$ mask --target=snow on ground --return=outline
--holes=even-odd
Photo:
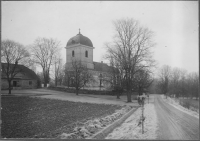
[[[82,123],[82,126],[79,126],[75,127],[73,132],[71,133],[62,133],[62,134],[58,136],[58,138],[63,139],[83,139],[89,137],[106,127],[112,123],[116,120],[123,116],[124,114],[131,110],[132,107],[130,106],[124,106],[123,108],[115,111],[116,112],[111,115],[108,115],[105,117],[98,118],[91,120],[86,121],[88,122]]]
[[[154,105],[151,103],[149,104],[145,104],[144,109],[144,114],[145,118],[144,125],[144,134],[142,134],[142,127],[140,126],[138,126],[138,124],[140,120],[142,110],[141,107],[137,110],[128,118],[125,121],[121,126],[113,130],[113,132],[108,135],[105,139],[155,139],[157,138],[158,122],[157,116]]]
[[[180,105],[178,101],[176,101],[173,99],[169,97],[168,96],[166,100],[166,97],[163,95],[161,95],[161,96],[165,102],[166,102],[176,108],[186,113],[199,119],[199,113],[194,111],[190,109],[188,109]]]

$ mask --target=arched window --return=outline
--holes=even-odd
[[[74,49],[72,52],[72,57],[74,57],[75,56]]]
[[[88,57],[88,51],[85,51],[85,57]]]

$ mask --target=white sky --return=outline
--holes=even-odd
[[[37,37],[55,38],[61,42],[63,60],[66,60],[66,53],[65,48],[67,41],[78,33],[78,29],[80,28],[83,35],[90,38],[95,48],[94,51],[94,61],[100,62],[104,59],[102,57],[105,53],[104,43],[112,41],[112,39],[114,32],[114,28],[112,22],[114,20],[122,18],[133,18],[139,21],[141,25],[147,27],[156,33],[154,39],[157,44],[154,50],[154,57],[160,66],[165,65],[182,68],[188,70],[188,72],[199,71],[199,51],[198,47],[199,43],[198,32],[198,1],[118,1],[96,1],[98,2],[82,1],[75,2],[73,1],[34,1],[13,1],[15,2],[2,1],[2,8],[1,6],[2,14],[2,39],[11,39],[26,45],[32,44]]]

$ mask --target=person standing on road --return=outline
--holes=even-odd
[[[139,105],[144,104],[144,103],[146,96],[144,92],[143,91],[142,95],[138,95],[137,98]]]

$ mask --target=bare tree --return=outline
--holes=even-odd
[[[167,97],[167,93],[171,95],[173,94],[174,95],[178,98],[181,97],[192,97],[190,98],[196,97],[197,100],[199,96],[199,77],[198,73],[195,72],[187,74],[187,71],[179,68],[172,68],[169,66],[165,65],[160,69],[158,83],[157,89],[158,88],[160,89],[162,93],[166,94],[166,98]]]
[[[188,90],[188,98],[190,95],[191,99],[192,97],[196,97],[197,100],[199,96],[199,77],[198,73],[194,72],[193,73],[189,73],[187,77],[187,81],[186,79],[187,83],[186,81],[188,88],[187,86]]]
[[[161,92],[161,91],[158,86],[158,82],[159,82],[158,78],[154,77],[153,81],[149,88],[148,89],[149,93],[160,94]]]
[[[114,41],[111,43],[107,43],[106,46],[108,54],[108,57],[112,57],[117,63],[118,64],[123,76],[123,87],[126,89],[127,93],[127,102],[131,102],[131,90],[133,85],[134,76],[136,72],[144,68],[149,68],[155,66],[155,60],[153,59],[151,49],[155,44],[152,39],[153,37],[153,32],[146,28],[140,26],[137,20],[126,18],[128,19],[123,19],[117,20],[113,22],[115,27],[116,35],[115,33]]]
[[[70,85],[76,89],[76,95],[78,95],[80,89],[86,85],[88,83],[93,80],[92,74],[89,71],[86,66],[81,63],[81,61],[73,60],[72,59],[71,66],[68,66],[66,70],[67,72],[66,71]]]
[[[55,39],[49,38],[51,39],[43,38],[37,38],[34,43],[32,47],[31,48],[32,53],[34,62],[42,67],[44,78],[44,87],[46,87],[50,80],[50,69],[53,64],[53,60],[56,55],[57,54],[59,50],[60,42]]]
[[[135,81],[135,84],[137,84],[135,88],[138,92],[140,96],[141,95],[144,93],[142,92],[144,92],[149,88],[153,81],[153,79],[152,72],[148,70],[142,69],[144,70],[141,70],[136,73],[134,81]]]
[[[30,57],[25,59],[23,62],[23,65],[32,70],[36,73],[36,65],[34,61],[31,57],[31,54]],[[30,52],[29,50],[28,52]]]
[[[58,82],[60,86],[61,85],[64,77],[64,67],[62,59],[60,57],[56,57],[54,61],[54,67],[55,65],[54,69],[55,81],[55,86],[59,85],[58,84]]]
[[[64,76],[63,85],[67,86],[69,88],[71,84],[70,83],[70,78],[71,80],[70,75],[71,77],[70,72],[71,72],[69,68],[65,66],[64,71]]]
[[[44,79],[43,75],[44,77],[43,72],[37,72],[37,75],[39,79],[38,82],[38,86],[41,87],[41,84],[44,83]]]
[[[166,95],[166,99],[167,98],[167,94],[169,91],[169,83],[171,75],[171,67],[167,65],[164,65],[160,70],[158,75],[159,79],[158,86],[160,89],[162,93]]]
[[[9,87],[9,94],[11,94],[11,91],[12,87],[11,83],[15,76],[21,72],[22,71],[18,66],[18,64],[21,64],[26,65],[26,60],[28,60],[30,56],[29,52],[27,51],[23,45],[14,41],[10,40],[3,40],[1,43],[2,50],[1,51],[1,61],[6,64],[2,64],[2,71],[3,75],[5,75],[7,79]]]
[[[179,87],[180,96],[186,96],[188,91],[186,81],[187,78],[186,77],[187,71],[185,70],[180,70],[180,74]]]
[[[110,82],[112,86],[112,90],[113,88],[112,92],[117,96],[117,99],[120,99],[120,97],[122,94],[124,90],[123,89],[122,76],[123,78],[122,71],[120,68],[120,67],[114,58],[108,54],[109,55],[105,56],[107,60],[108,59],[109,60],[111,68]]]
[[[111,73],[110,77],[111,75],[110,80],[110,82],[112,86],[113,87],[121,85],[120,84],[119,78],[120,76],[119,66],[118,66],[116,61],[114,60],[112,56],[110,57],[105,58],[108,59],[110,63],[111,70],[110,75]]]
[[[179,68],[174,68],[173,70],[172,68],[171,77],[170,88],[172,93],[175,94],[176,97],[179,97],[180,93],[180,85],[181,71]]]

